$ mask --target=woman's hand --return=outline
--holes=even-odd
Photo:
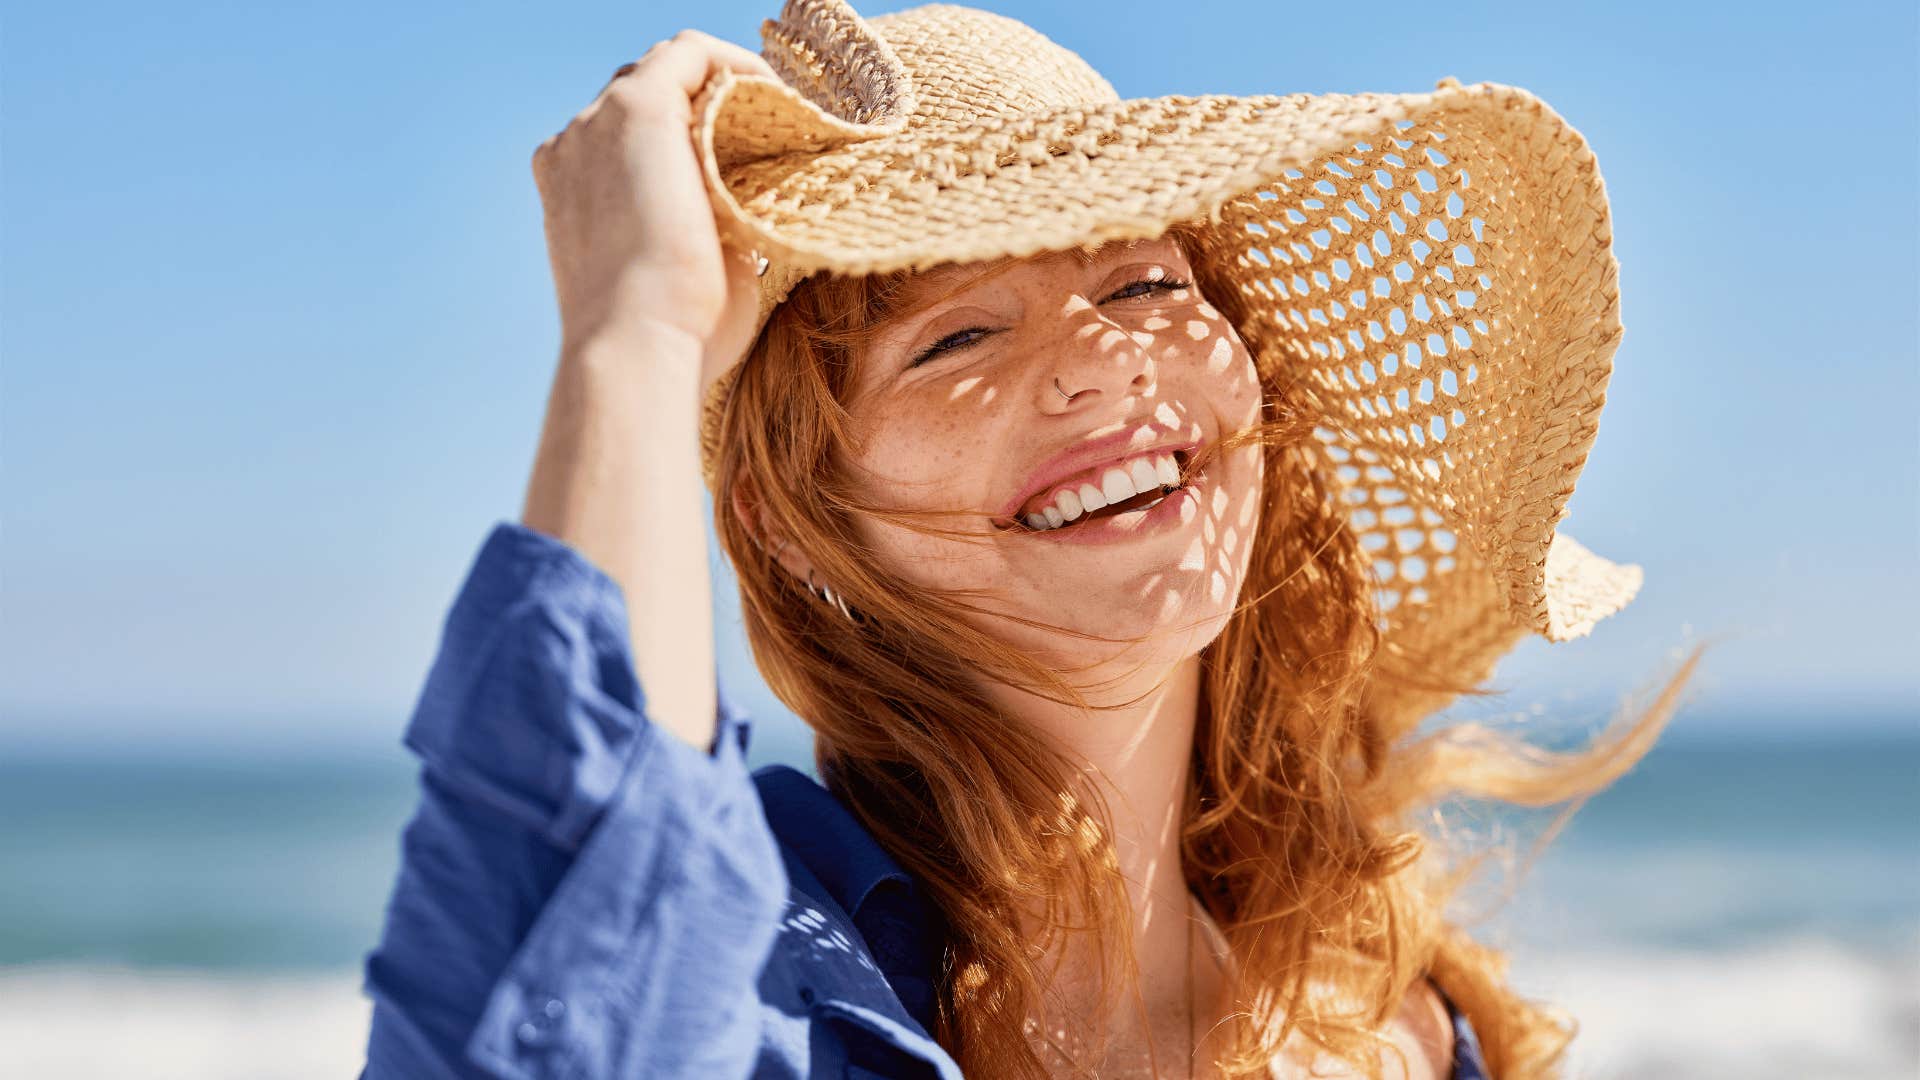
[[[533,171],[542,199],[562,330],[560,354],[522,515],[523,524],[572,546],[621,586],[635,665],[649,719],[703,752],[710,746],[717,718],[704,486],[698,448],[699,409],[712,378],[742,358],[758,311],[758,282],[750,255],[724,248],[691,136],[692,99],[717,70],[774,76],[763,60],[740,47],[689,29],[655,46],[614,76],[593,102],[533,153]]]
[[[533,152],[532,169],[545,210],[545,229],[558,298],[563,351],[607,334],[657,327],[683,333],[700,344],[702,397],[710,380],[739,360],[749,346],[758,304],[755,258],[722,243],[691,135],[692,99],[718,69],[779,79],[763,58],[737,45],[689,28],[653,46],[636,61],[620,68],[593,102]]]

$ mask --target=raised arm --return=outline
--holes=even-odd
[[[695,31],[683,31],[616,75],[592,103],[534,153],[533,169],[542,197],[562,332],[560,355],[522,517],[525,525],[575,546],[620,583],[628,599],[634,657],[656,721],[692,746],[705,747],[711,739],[715,688],[710,595],[697,431],[699,405],[708,381],[744,353],[758,303],[750,254],[722,246],[690,134],[691,99],[717,68],[778,78],[759,55]]]
[[[716,692],[696,429],[703,386],[744,349],[757,302],[752,265],[721,248],[689,138],[689,98],[718,67],[771,76],[763,61],[738,47],[689,31],[652,49],[534,154],[564,331],[547,416],[520,523],[500,523],[487,538],[455,602],[404,741],[421,762],[419,803],[402,836],[400,866],[379,944],[366,958],[364,988],[373,1001],[366,1080],[468,1077],[746,1077],[760,1043],[757,984],[788,896],[788,878],[744,761],[743,731]]]

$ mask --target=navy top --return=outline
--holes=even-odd
[[[515,523],[501,522],[488,535],[453,605],[403,743],[421,761],[419,802],[401,837],[401,861],[378,946],[364,960],[364,990],[374,1002],[363,1080],[448,1078],[932,1078],[960,1080],[960,1068],[930,1035],[944,922],[913,880],[834,797],[810,776],[784,765],[746,771],[747,718],[721,698],[715,740],[704,754],[651,723],[632,665],[623,595],[615,582],[571,546]],[[1471,1026],[1448,1002],[1456,1037],[1455,1080],[1486,1078]]]

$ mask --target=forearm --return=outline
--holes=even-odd
[[[710,583],[698,451],[699,342],[673,328],[648,326],[613,329],[561,351],[521,519],[526,526],[572,545],[618,583],[625,596],[633,658],[650,718],[693,747],[706,751],[714,734],[715,690]]]

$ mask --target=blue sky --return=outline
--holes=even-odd
[[[557,329],[529,153],[595,95],[613,68],[686,24],[753,46],[775,2],[745,4],[7,5],[0,35],[0,741],[396,743],[454,590],[490,524],[517,513],[553,363]],[[1911,724],[1920,711],[1920,395],[1915,13],[1912,5],[1367,5],[1351,14],[1262,3],[1007,4],[993,4],[1086,56],[1125,95],[1427,90],[1446,75],[1529,87],[1588,136],[1612,196],[1626,330],[1600,435],[1562,528],[1599,554],[1646,567],[1643,595],[1588,638],[1556,647],[1529,641],[1500,668],[1505,709],[1563,711],[1615,701],[1700,638],[1716,640],[1689,723],[1702,731],[1811,731],[1840,724]],[[784,724],[752,672],[722,580],[722,679],[774,733]]]

